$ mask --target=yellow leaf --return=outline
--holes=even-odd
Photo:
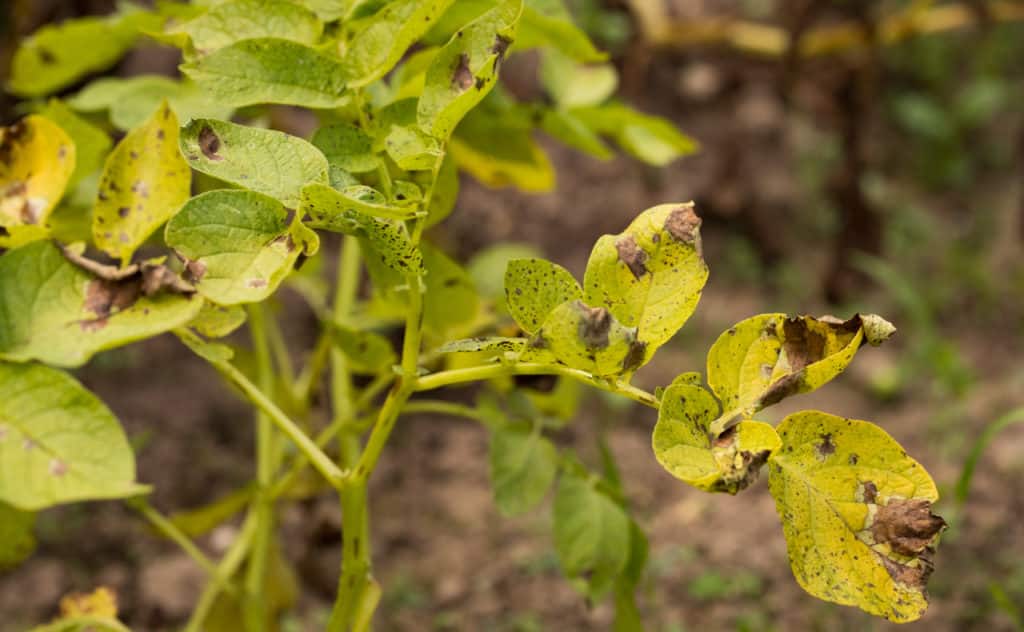
[[[92,617],[116,619],[118,610],[116,594],[110,589],[106,587],[99,587],[91,593],[71,593],[61,599],[60,608],[62,618],[70,618],[87,616]]]

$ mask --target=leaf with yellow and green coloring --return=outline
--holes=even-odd
[[[433,186],[433,192],[424,222],[424,228],[427,229],[438,224],[448,217],[454,209],[459,195],[460,185],[458,170],[456,163],[451,157],[446,155]],[[421,186],[429,187],[430,172],[422,172],[413,176]]]
[[[485,351],[518,352],[523,350],[528,342],[528,338],[490,337],[478,337],[449,341],[437,349],[439,353],[473,353]]]
[[[393,102],[411,98],[418,98],[422,93],[425,83],[426,73],[440,49],[439,47],[431,46],[421,49],[411,54],[402,61],[389,78],[389,86],[391,90],[387,101]]]
[[[303,215],[309,217],[307,221],[311,227],[347,234],[354,234],[372,218],[407,220],[417,216],[418,210],[415,204],[397,206],[389,202],[381,192],[364,185],[352,185],[341,190],[322,184],[312,184],[303,188],[301,201],[299,208]]]
[[[0,255],[0,358],[20,362],[35,360],[58,366],[75,367],[82,365],[95,353],[156,335],[187,324],[199,312],[203,301],[189,299],[188,290],[162,265],[131,266],[125,270],[109,269],[100,276],[69,260],[56,245],[49,242],[36,242]]]
[[[460,167],[481,182],[492,187],[514,186],[527,192],[542,192],[551,190],[555,183],[555,173],[547,154],[534,140],[532,124],[522,116],[522,111],[493,108],[488,113],[479,108],[468,114],[451,139],[449,153]]]
[[[189,122],[182,130],[181,149],[190,165],[198,171],[244,188],[273,197],[289,208],[298,208],[303,188],[310,183],[328,184],[328,161],[318,149],[304,140],[279,131],[257,128],[211,119],[197,119]]]
[[[331,334],[336,345],[341,350],[348,360],[348,368],[355,373],[373,375],[387,370],[398,362],[398,357],[388,339],[381,335],[373,332],[360,330],[345,326],[339,323],[330,323]]]
[[[9,248],[47,237],[47,219],[64,194],[76,166],[76,148],[71,138],[54,122],[39,115],[30,115],[12,126],[0,129],[0,247]]]
[[[119,129],[129,130],[143,123],[165,99],[181,121],[197,118],[228,119],[233,114],[234,108],[212,99],[193,83],[155,75],[140,75],[128,78],[104,77],[92,82],[69,99],[68,104],[79,112],[96,112],[109,111],[110,122]]]
[[[638,159],[652,165],[664,166],[679,158],[689,155],[697,151],[699,146],[694,140],[680,132],[675,126],[665,119],[644,114],[620,103],[609,103],[603,105],[577,108],[570,110],[573,115],[596,133],[610,137],[626,152]]]
[[[445,155],[439,140],[427,134],[417,127],[394,125],[387,136],[385,142],[385,148],[389,156],[401,169],[409,171],[432,170],[439,159]]]
[[[616,578],[625,568],[628,562],[630,547],[630,521],[624,510],[614,501],[596,488],[593,482],[566,472],[559,481],[554,503],[554,544],[563,571],[570,580],[583,583],[586,593],[592,598],[603,596],[612,586]]]
[[[374,171],[380,165],[380,160],[373,150],[373,139],[356,126],[346,123],[339,123],[319,128],[312,138],[312,144],[320,150],[327,159],[332,169],[338,169],[351,173],[363,173]]]
[[[106,160],[93,213],[93,236],[96,246],[125,263],[129,261],[137,248],[158,228],[174,215],[190,195],[191,172],[178,147],[179,128],[177,117],[165,101],[146,123],[131,131],[116,147]]]
[[[581,121],[569,112],[555,109],[546,109],[541,113],[540,128],[547,134],[566,145],[602,160],[608,160],[613,156],[613,152],[604,144],[598,135],[593,132]]]
[[[238,107],[268,103],[294,105],[310,108],[334,108],[345,104],[349,98],[346,92],[346,78],[340,61],[328,54],[307,46],[283,39],[263,38],[240,41],[182,66],[181,70],[196,82],[201,90],[224,105]]]
[[[20,509],[34,511],[73,501],[127,497],[143,493],[145,488],[135,483],[134,454],[117,420],[101,401],[66,373],[42,365],[0,363],[0,473],[0,500]]]
[[[505,298],[509,311],[524,332],[536,335],[554,309],[567,302],[583,298],[583,292],[579,284],[569,271],[558,265],[543,259],[531,258],[529,259],[515,259],[508,262],[504,277]]]
[[[35,523],[35,513],[21,510],[6,503],[0,501],[0,572],[13,568],[29,557],[34,551],[36,547],[36,541],[33,531]]]
[[[695,384],[674,383],[663,394],[659,417],[652,436],[652,446],[658,462],[676,478],[705,491],[735,494],[748,486],[756,480],[765,461],[780,445],[778,435],[770,425],[755,421],[743,421],[715,439],[711,435],[711,424],[718,415],[719,406],[710,392]]]
[[[243,40],[263,38],[276,38],[293,41],[300,44],[313,45],[319,42],[324,26],[315,13],[297,4],[275,0],[232,0],[216,4],[198,17],[165,30],[168,35],[182,34],[187,35],[198,54],[205,54]]]
[[[426,132],[445,141],[465,115],[485,97],[495,84],[499,69],[515,36],[515,31],[522,8],[522,0],[500,0],[497,5],[458,31],[436,56],[426,74],[424,90],[419,99],[417,116],[419,124]]]
[[[397,64],[410,46],[420,38],[447,9],[455,0],[392,0],[371,16],[354,22],[354,33],[345,46],[343,66],[350,85],[357,87],[366,85],[384,76]]]
[[[908,456],[898,443],[882,429],[867,421],[847,419],[815,411],[805,411],[788,416],[778,427],[783,446],[769,459],[769,486],[782,520],[792,571],[802,587],[817,598],[852,606],[899,623],[918,619],[927,608],[926,584],[932,569],[931,556],[946,522],[930,512],[938,494],[933,480],[922,466]]]
[[[722,403],[726,417],[748,416],[789,396],[814,390],[828,382],[845,370],[864,341],[878,345],[894,331],[890,323],[875,315],[857,315],[845,322],[831,317],[815,318],[808,316],[788,317],[784,314],[762,314],[744,320],[722,334],[708,352],[707,365],[708,383]],[[871,334],[870,341],[864,336],[869,330]]]
[[[607,55],[599,50],[584,31],[575,25],[571,15],[561,0],[526,0],[521,20],[519,40],[516,49],[553,48],[572,59],[583,62],[598,62],[607,59]]]
[[[613,65],[608,64],[585,65],[576,62],[570,58],[556,51],[547,51],[544,56],[540,71],[540,77],[543,87],[560,108],[572,108],[599,105],[615,93],[618,83],[618,74]]]
[[[558,468],[559,458],[555,446],[539,432],[539,428],[534,431],[512,428],[499,428],[492,433],[489,452],[491,482],[495,503],[502,514],[506,516],[520,515],[535,507],[546,495],[554,482]]]
[[[531,348],[550,351],[556,359],[569,367],[589,372],[599,376],[607,376],[630,372],[636,369],[643,354],[643,346],[637,344],[636,329],[624,326],[605,307],[591,307],[580,300],[572,300],[559,305],[548,315],[541,329],[531,341]]]
[[[420,247],[422,251],[425,289],[423,300],[423,324],[425,329],[442,335],[471,321],[477,316],[479,309],[479,300],[471,278],[464,268],[437,248],[428,243],[422,243]]]
[[[313,11],[324,21],[333,21],[346,16],[350,12],[355,0],[298,0],[299,4]]]
[[[71,139],[75,146],[76,162],[67,188],[72,188],[86,177],[92,175],[100,169],[112,145],[111,139],[105,132],[79,116],[63,102],[57,99],[52,99],[38,112],[43,116],[58,124]]]
[[[683,326],[695,309],[708,275],[702,256],[699,228],[701,222],[691,204],[662,204],[644,211],[621,234],[601,236],[593,248],[584,277],[585,301],[590,305],[606,307],[624,326],[637,328],[637,344],[644,347],[639,355],[637,367],[642,365]]]
[[[220,190],[205,193],[191,199],[167,225],[165,239],[168,245],[187,261],[186,268],[199,293],[215,303],[229,305],[262,301],[273,293],[284,278],[290,273],[299,257],[313,255],[318,247],[318,238],[278,201],[268,196],[251,191]]]
[[[247,316],[245,309],[237,305],[224,306],[209,302],[204,302],[203,307],[195,318],[187,325],[205,338],[220,338],[231,334],[245,323]]]

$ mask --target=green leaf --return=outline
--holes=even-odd
[[[645,364],[659,347],[667,342],[689,318],[695,309],[708,275],[708,270],[703,260],[699,230],[701,221],[694,212],[692,204],[668,204],[654,207],[642,212],[621,234],[601,236],[592,250],[584,278],[584,299],[589,305],[606,307],[623,326],[637,328],[637,344],[643,347],[637,357],[635,368]]]
[[[554,52],[549,52],[544,55],[540,71],[541,82],[547,92],[560,108],[572,108],[598,105],[613,95],[618,86],[618,74],[613,65],[609,64],[587,65],[579,64],[564,55]]]
[[[277,200],[254,191],[221,190],[204,193],[191,199],[167,225],[165,236],[166,243],[186,260],[187,269],[199,293],[215,303],[229,305],[262,301],[273,293],[281,282],[290,272],[300,256],[314,254],[318,247],[318,239],[315,233],[304,226]]]
[[[126,264],[135,251],[147,238],[176,213],[190,195],[191,172],[178,147],[179,126],[177,118],[165,101],[146,123],[130,132],[116,147],[106,160],[93,213],[93,236],[96,246]]]
[[[235,110],[212,98],[191,82],[185,82],[158,75],[141,75],[128,78],[104,77],[92,82],[68,100],[69,105],[77,111],[86,112],[99,112],[108,110],[112,124],[120,129],[129,130],[143,123],[166,100],[181,121],[197,118],[228,119]]]
[[[35,513],[18,509],[4,502],[0,502],[0,572],[13,568],[29,557],[34,551],[36,547],[36,541],[33,531],[35,523]]]
[[[945,522],[930,511],[939,496],[934,483],[924,468],[906,454],[899,444],[881,428],[867,421],[847,419],[815,411],[805,411],[789,416],[778,426],[783,448],[771,456],[769,486],[782,520],[792,569],[799,584],[813,596],[832,602],[854,606],[896,622],[916,621],[927,608],[925,586],[932,569],[930,558]]]
[[[875,315],[857,315],[845,322],[831,317],[815,318],[808,316],[789,317],[778,313],[758,315],[744,320],[722,334],[707,353],[707,381],[722,403],[726,418],[748,416],[789,396],[813,391],[839,375],[849,364],[869,333],[872,343],[879,344],[895,331],[891,324]]]
[[[358,330],[336,323],[330,323],[333,340],[349,361],[348,368],[356,373],[374,375],[387,370],[398,362],[398,358],[390,342],[383,336],[374,332]]]
[[[508,262],[504,278],[506,303],[511,314],[523,331],[529,334],[536,334],[555,308],[567,302],[583,298],[583,292],[578,283],[569,271],[558,265],[543,259],[515,259]]]
[[[635,592],[642,579],[649,553],[649,545],[647,537],[636,523],[630,520],[630,544],[629,559],[626,567],[615,583],[615,615],[612,632],[643,632],[644,628],[643,621],[636,603]]]
[[[332,169],[336,168],[351,173],[365,173],[375,170],[381,162],[373,150],[373,139],[357,127],[347,123],[340,123],[320,128],[313,136],[312,142],[326,157]]]
[[[642,161],[657,166],[664,166],[679,158],[695,153],[699,146],[694,140],[678,131],[674,125],[664,119],[644,114],[620,103],[609,103],[599,106],[578,108],[571,110],[572,114],[597,133],[611,137],[629,154]]]
[[[425,328],[442,336],[451,330],[471,321],[478,315],[479,301],[471,278],[464,268],[431,244],[424,242],[421,246],[423,261],[425,291],[423,299],[423,323]]]
[[[308,183],[328,183],[328,161],[318,149],[304,140],[279,131],[250,127],[217,120],[200,119],[191,121],[182,130],[181,149],[191,166],[198,171],[244,188],[273,197],[289,208],[298,208],[303,189]]]
[[[612,151],[602,142],[600,138],[581,121],[572,114],[561,110],[545,109],[542,114],[540,126],[544,132],[568,146],[586,153],[602,160],[609,160],[613,155]]]
[[[92,175],[100,169],[112,145],[110,137],[103,131],[79,116],[64,103],[58,99],[51,99],[38,113],[56,123],[70,137],[75,147],[76,162],[74,170],[67,187],[72,188],[86,177]],[[156,105],[148,111],[152,112]]]
[[[531,341],[530,348],[542,351],[550,351],[557,360],[570,367],[602,376],[616,375],[634,370],[643,352],[643,345],[637,342],[636,329],[624,326],[604,307],[591,307],[579,300],[572,300],[561,304],[549,314],[541,329]]]
[[[185,325],[199,312],[203,301],[189,299],[186,288],[177,287],[166,268],[158,265],[132,266],[115,274],[108,271],[103,278],[70,261],[55,244],[47,242],[36,242],[0,255],[0,359],[19,361],[38,360],[52,365],[74,367],[82,365],[95,353],[149,337]]]
[[[454,0],[393,0],[371,16],[357,22],[356,31],[346,45],[343,60],[343,67],[351,85],[357,88],[366,85],[382,77],[396,65],[409,47],[426,33],[439,16],[444,13]]]
[[[460,167],[481,182],[492,187],[514,186],[524,191],[535,192],[549,191],[554,187],[555,173],[547,154],[534,140],[532,124],[523,116],[523,112],[510,108],[485,108],[481,107],[467,115],[451,140],[449,147],[450,154]]]
[[[329,21],[334,21],[347,15],[350,11],[354,3],[353,0],[298,0],[300,4],[315,12],[322,20]]]
[[[456,163],[450,156],[445,156],[433,187],[433,192],[427,212],[427,217],[423,220],[425,230],[438,224],[448,217],[454,210],[460,190],[460,184],[458,171]],[[429,186],[430,173],[424,172],[413,176],[423,186]]]
[[[62,197],[76,167],[76,149],[72,140],[55,122],[38,115],[29,115],[14,125],[0,129],[0,247],[9,248],[47,237],[48,232],[47,219]]]
[[[438,348],[438,353],[460,353],[489,351],[518,352],[525,348],[529,339],[523,338],[495,337],[475,337],[477,338],[462,339],[448,342]]]
[[[237,305],[225,306],[204,301],[203,307],[195,318],[187,325],[205,338],[222,338],[232,333],[245,323],[247,316],[245,309]]]
[[[323,31],[323,25],[314,13],[300,5],[278,0],[234,0],[213,5],[205,14],[166,30],[167,34],[186,34],[199,54],[205,54],[243,40],[266,38],[277,38],[311,46],[318,42]]]
[[[190,537],[197,538],[209,533],[244,509],[248,505],[255,493],[255,487],[251,485],[229,493],[215,501],[197,508],[173,513],[169,516],[169,520],[184,533]]]
[[[108,18],[79,18],[44,27],[22,42],[13,59],[8,87],[10,91],[24,97],[38,97],[55,92],[72,84],[85,75],[105,69],[115,63],[135,42],[137,35],[134,24],[119,16]]]
[[[680,383],[671,385],[664,393],[657,423],[652,436],[652,446],[659,463],[676,478],[705,491],[735,494],[754,482],[769,455],[779,448],[779,437],[770,425],[756,421],[743,421],[714,439],[711,434],[711,423],[718,417],[719,407],[711,393],[697,385]]]
[[[544,498],[554,481],[558,466],[558,454],[554,445],[537,431],[533,432],[510,428],[501,428],[492,433],[490,444],[490,475],[496,505],[504,516],[513,516],[522,514],[533,508]]]
[[[600,597],[612,587],[616,578],[625,568],[629,559],[630,543],[630,521],[623,509],[611,499],[596,489],[590,481],[571,474],[564,474],[559,482],[554,504],[554,543],[563,570],[569,579],[583,582],[586,587],[585,592],[593,599]]]
[[[372,218],[405,220],[416,217],[418,211],[416,205],[396,206],[388,202],[384,195],[373,188],[363,185],[353,185],[340,190],[321,184],[312,184],[303,188],[300,209],[304,215],[308,215],[310,226],[347,234],[355,234],[360,228],[366,226]]]
[[[428,133],[442,140],[447,139],[462,118],[490,92],[496,82],[499,68],[515,35],[515,30],[522,7],[522,0],[500,0],[498,5],[458,31],[438,53],[427,72],[424,89],[419,101],[417,115],[420,126]]]
[[[64,503],[86,500],[128,497],[140,493],[145,489],[135,483],[134,455],[117,420],[102,402],[66,373],[40,365],[0,363],[0,461],[5,475],[0,479],[0,500],[23,510],[38,510]]]
[[[596,62],[605,60],[608,56],[596,48],[586,33],[574,24],[571,15],[561,0],[525,0],[517,48],[525,50],[531,48],[548,47],[553,48],[572,59],[583,62]]]
[[[389,156],[401,169],[409,171],[426,170],[432,170],[437,162],[444,154],[441,144],[438,140],[428,135],[417,127],[393,125],[385,141],[385,147]]]
[[[198,84],[202,90],[226,106],[239,107],[267,103],[294,105],[310,108],[334,108],[343,105],[349,98],[345,95],[346,81],[342,65],[336,58],[312,48],[283,39],[266,38],[239,41],[197,60],[183,65],[180,69]]]

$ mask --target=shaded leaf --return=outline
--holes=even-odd
[[[508,516],[520,515],[533,508],[544,498],[554,481],[558,466],[558,454],[555,446],[538,431],[533,432],[511,428],[500,428],[492,432],[490,444],[490,476],[495,502],[502,514]]]
[[[33,531],[36,517],[35,513],[21,510],[4,502],[0,502],[0,572],[13,568],[32,555],[36,547],[36,539]]]
[[[599,105],[614,94],[618,86],[618,74],[612,64],[583,65],[557,52],[549,52],[544,55],[540,71],[540,78],[545,90],[560,108],[572,108]]]
[[[385,147],[389,156],[401,169],[409,171],[424,170],[432,170],[437,162],[445,154],[438,140],[428,135],[417,127],[393,125],[385,141]]]
[[[330,323],[332,338],[349,361],[348,368],[356,373],[373,375],[385,371],[398,362],[398,357],[388,339],[381,335],[373,332],[359,330],[336,323]]]
[[[456,162],[449,156],[445,156],[433,187],[433,192],[427,211],[427,217],[423,220],[425,229],[431,228],[446,219],[454,210],[460,189],[460,182]],[[425,186],[429,186],[429,173],[425,172],[421,174],[414,174],[422,177],[418,180]]]
[[[365,173],[375,170],[379,164],[379,159],[373,150],[373,139],[357,127],[347,123],[340,123],[319,128],[313,137],[312,142],[326,157],[332,169],[338,169],[351,173]]]
[[[583,292],[578,283],[569,271],[558,265],[543,259],[515,259],[508,262],[504,278],[505,297],[509,311],[524,332],[531,334],[537,333],[553,310],[564,303],[582,298]]]
[[[610,159],[613,155],[612,151],[607,147],[595,133],[571,113],[562,110],[544,109],[539,126],[544,132],[568,146],[586,153],[602,160]]]
[[[193,538],[198,538],[210,532],[245,509],[255,493],[254,486],[249,486],[225,495],[213,502],[197,508],[173,513],[169,516],[169,520],[186,535]]]
[[[471,321],[477,316],[479,305],[477,294],[471,278],[464,268],[437,248],[427,242],[420,245],[422,251],[423,261],[425,291],[423,299],[423,324],[426,329],[442,335],[447,332]]]
[[[461,168],[486,185],[493,187],[514,186],[524,191],[539,192],[551,190],[555,182],[555,173],[547,154],[534,140],[532,124],[522,116],[521,112],[509,109],[479,108],[467,115],[451,139],[449,150],[451,156]]]

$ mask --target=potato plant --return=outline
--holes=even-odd
[[[486,184],[540,191],[553,186],[552,166],[533,137],[535,129],[601,159],[611,155],[608,139],[638,159],[662,166],[696,147],[670,124],[614,101],[617,74],[557,0],[197,0],[191,4],[159,3],[153,11],[126,5],[111,17],[81,19],[43,28],[19,47],[8,89],[23,98],[24,117],[2,131],[0,146],[0,534],[0,565],[14,565],[32,552],[34,513],[64,503],[121,498],[192,556],[210,576],[186,630],[272,630],[289,601],[279,579],[287,572],[277,539],[279,507],[309,495],[337,494],[342,510],[343,557],[329,631],[368,630],[382,593],[373,571],[367,485],[402,413],[446,413],[478,419],[491,431],[490,465],[497,508],[507,516],[531,511],[553,490],[553,543],[566,578],[589,600],[614,599],[617,630],[643,628],[633,595],[646,564],[647,538],[633,518],[610,453],[596,470],[548,437],[573,415],[576,384],[599,389],[657,410],[652,455],[671,475],[705,492],[740,493],[766,468],[797,581],[812,595],[900,622],[920,618],[942,519],[930,512],[938,492],[929,474],[877,425],[813,410],[792,414],[775,427],[757,419],[760,411],[788,397],[816,389],[843,372],[861,346],[882,344],[895,328],[874,314],[843,319],[767,313],[744,320],[722,334],[708,352],[706,373],[687,372],[651,393],[631,384],[631,378],[688,321],[708,278],[695,205],[675,202],[644,210],[620,234],[602,236],[594,246],[582,283],[555,262],[498,249],[468,270],[431,243],[429,230],[453,211],[462,171]],[[167,518],[146,501],[149,488],[136,480],[133,449],[113,413],[68,373],[100,352],[166,333],[175,336],[253,405],[257,427],[253,486],[187,515]],[[181,48],[183,77],[84,78],[106,70],[144,37]],[[302,296],[320,323],[311,349],[288,349],[272,301],[286,284]],[[66,617],[40,630],[123,630],[109,594],[101,591],[66,608]],[[497,80],[509,57],[525,53],[540,57],[538,77],[550,98],[536,103],[518,101]],[[237,537],[218,561],[197,548],[193,538],[244,512]],[[307,138],[282,130],[281,105],[311,112],[317,128]],[[484,382],[476,407],[430,397],[436,390]],[[551,394],[515,386],[514,376],[554,376]],[[317,254],[331,232],[340,246],[334,267]],[[228,336],[246,325],[252,345]]]

